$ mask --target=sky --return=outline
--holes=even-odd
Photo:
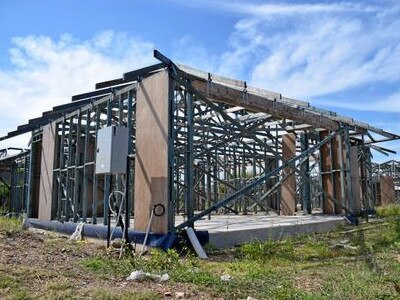
[[[309,101],[314,106],[331,110],[400,135],[400,0],[331,1],[313,0],[304,1],[178,0],[67,0],[1,0],[0,5],[0,136],[57,105],[69,102],[72,95],[93,90],[96,82],[117,78],[124,73],[156,62],[152,56],[153,49],[157,49],[175,61],[210,72],[246,81],[250,85],[278,92],[288,97]],[[29,135],[0,142],[0,149],[10,146],[26,147]],[[400,154],[386,157],[374,152],[374,160],[379,161],[394,159],[400,160]],[[400,152],[400,141],[392,141],[381,145]]]

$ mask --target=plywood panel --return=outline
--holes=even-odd
[[[134,208],[135,220],[134,224],[135,230],[145,231],[149,220],[149,215],[152,208],[155,204],[163,204],[166,210],[168,209],[168,134],[169,113],[168,109],[169,77],[167,72],[163,71],[155,74],[141,81],[139,84],[137,92],[136,117],[136,148],[135,171],[135,203]],[[167,216],[167,210],[164,215],[159,217],[154,217],[152,225],[152,232],[159,233],[166,233],[168,229]]]
[[[52,208],[53,204],[52,200],[53,192],[53,170],[55,154],[56,126],[54,122],[43,127],[42,141],[41,162],[41,166],[39,194],[39,219],[44,220],[51,220],[52,214]]]
[[[332,169],[331,145],[331,144],[326,142],[320,149],[321,158],[322,180],[322,186],[324,191],[330,196],[334,197],[333,184],[333,177],[331,173]],[[323,212],[327,214],[335,214],[335,208],[334,204],[328,197],[324,196],[323,208]],[[320,140],[322,140],[329,135],[329,131],[320,131]]]
[[[295,215],[296,197],[296,187],[295,174],[292,168],[287,167],[283,169],[282,177],[289,175],[282,183],[281,198],[281,215]],[[292,133],[283,135],[282,140],[282,155],[284,160],[289,160],[296,155],[296,136]]]
[[[386,205],[395,203],[395,193],[393,177],[389,176],[381,176],[380,181],[381,201],[381,205]]]

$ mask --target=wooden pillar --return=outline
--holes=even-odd
[[[340,214],[342,209],[341,208],[339,204],[343,204],[342,194],[341,192],[342,186],[345,183],[341,181],[341,162],[343,159],[343,152],[342,147],[340,147],[339,143],[343,142],[342,141],[339,136],[336,136],[332,141],[331,145],[332,149],[332,154],[333,182],[333,186],[334,192],[333,194],[334,198],[339,202],[335,204],[334,205],[334,213],[339,214]]]
[[[281,194],[281,215],[294,215],[296,206],[296,186],[295,173],[293,169],[289,167],[285,167],[282,173],[282,177],[289,175],[282,183]],[[284,160],[287,161],[296,156],[296,137],[293,133],[289,133],[282,136],[282,155]]]
[[[54,207],[53,198],[53,173],[55,156],[56,134],[56,124],[54,123],[43,126],[42,141],[41,158],[40,175],[39,198],[39,209],[38,218],[41,220],[51,220],[52,216],[52,212]]]
[[[322,187],[325,192],[330,196],[334,197],[333,183],[332,168],[331,144],[330,143],[326,143],[321,146],[320,152],[321,158],[322,183]],[[323,213],[328,214],[335,214],[335,205],[328,197],[324,196],[323,207]],[[329,135],[329,131],[320,131],[320,140],[325,139]]]
[[[352,197],[354,206],[354,210],[357,212],[361,212],[361,191],[360,172],[360,168],[358,160],[358,147],[353,145],[350,149],[351,171],[350,175],[351,177],[352,193]]]
[[[165,213],[161,216],[154,216],[151,228],[151,231],[155,233],[166,233],[168,229],[168,146],[169,134],[168,130],[169,120],[169,76],[167,71],[162,71],[146,78],[140,82],[137,90],[136,117],[136,153],[135,166],[134,213],[135,217],[134,226],[135,230],[141,231],[145,231],[147,227],[151,210],[155,204],[162,204],[165,208]]]
[[[380,177],[380,189],[381,201],[381,205],[387,205],[395,203],[396,200],[395,195],[395,191],[393,178],[394,177],[385,175]]]

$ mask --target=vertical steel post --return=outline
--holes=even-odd
[[[310,176],[309,171],[310,173],[309,164],[309,158],[308,156],[300,166],[301,170],[301,194],[303,206],[303,210],[304,214],[311,214],[312,212],[310,194]],[[307,151],[308,147],[309,147],[308,142],[308,137],[306,133],[302,133],[300,136],[301,146],[301,150],[302,152]]]
[[[207,190],[207,208],[211,207],[212,204],[210,203],[212,202],[211,197],[212,199],[211,190],[211,172],[212,172],[210,155],[211,154],[207,153]],[[208,217],[209,221],[211,219],[211,215],[209,213]]]
[[[31,213],[32,207],[31,208],[32,202],[33,178],[34,158],[34,148],[33,138],[32,140],[30,150],[30,154],[28,174],[28,188],[26,200],[26,217],[29,218],[31,217]]]
[[[194,172],[193,168],[194,158],[193,139],[194,133],[194,109],[192,95],[188,90],[185,94],[186,106],[187,130],[187,150],[186,154],[185,177],[185,183],[186,187],[185,198],[185,203],[186,215],[189,220],[194,216],[194,180]],[[193,227],[193,222],[188,226]]]
[[[58,189],[57,210],[57,219],[61,221],[63,207],[62,209],[63,189],[64,175],[63,170],[65,164],[64,157],[64,150],[65,130],[65,118],[63,118],[61,122],[62,122],[61,131],[61,135],[59,143],[59,160],[58,158],[59,166],[59,172]]]
[[[66,169],[66,190],[65,211],[65,217],[66,221],[69,221],[72,202],[71,187],[71,183],[70,166],[72,166],[72,156],[73,158],[72,151],[72,145],[71,147],[72,141],[73,121],[73,117],[69,117],[69,125],[68,146],[68,159]]]
[[[133,131],[133,95],[134,91],[129,89],[128,96],[127,107],[128,105],[127,112],[127,116],[128,138],[128,148],[127,169],[126,180],[125,187],[126,185],[125,200],[127,203],[127,211],[126,213],[128,217],[125,220],[126,227],[130,227],[130,218],[132,210],[132,205],[133,201],[132,200],[134,193],[130,193],[132,185],[131,184],[131,178],[130,174],[132,170],[131,166],[131,162],[130,155],[132,155],[134,151],[133,138],[132,139]]]
[[[179,206],[175,203],[179,203],[179,200],[177,200],[180,196],[178,192],[178,182],[176,190],[174,187],[174,173],[175,159],[174,140],[176,135],[175,130],[175,120],[174,115],[175,111],[178,115],[175,99],[175,81],[169,75],[168,77],[168,116],[169,120],[168,121],[168,196],[167,203],[168,201],[167,216],[168,230],[174,229],[175,223],[175,213],[174,202],[177,206],[176,210],[179,211]],[[175,171],[179,174],[179,168]],[[177,173],[177,179],[179,176]]]
[[[79,167],[80,163],[81,147],[81,126],[82,114],[80,110],[78,113],[78,117],[76,129],[75,157],[74,168],[74,201],[73,199],[74,207],[74,213],[73,211],[74,222],[77,222],[79,218],[79,212],[81,211],[80,206],[81,206],[80,195],[80,191],[81,179]]]
[[[354,212],[355,208],[355,206],[352,188],[351,177],[351,162],[350,147],[351,147],[349,134],[349,130],[348,126],[345,126],[344,131],[344,141],[345,145],[346,161],[346,175],[347,195],[347,202],[348,206],[347,206],[350,211]]]
[[[108,225],[109,205],[109,196],[111,192],[112,187],[111,186],[111,175],[105,174],[107,175],[104,175],[105,179],[104,181],[103,210],[103,223],[104,225]],[[112,122],[112,102],[113,102],[115,98],[114,94],[113,92],[111,99],[107,101],[107,126],[111,126]]]
[[[343,139],[341,134],[337,136],[338,142],[338,157],[340,170],[340,197],[343,205],[346,205],[345,198],[346,200],[345,185],[346,185],[345,178],[345,167],[343,155]],[[348,204],[347,207],[349,208]],[[349,174],[348,174],[349,176],[351,175]]]
[[[88,202],[88,187],[89,183],[88,168],[87,163],[89,162],[88,159],[88,154],[90,138],[90,123],[91,119],[90,115],[91,113],[90,109],[87,109],[86,112],[85,138],[83,160],[83,174],[84,180],[83,184],[82,213],[82,222],[86,222],[87,218]]]
[[[97,224],[97,215],[98,195],[98,179],[96,175],[95,170],[96,166],[94,164],[93,177],[93,193],[92,214],[92,222],[93,224]],[[101,112],[99,106],[97,106],[95,116],[95,126],[94,135],[95,139],[94,156],[93,154],[94,163],[96,162],[97,150],[97,142],[98,144],[97,137],[97,133],[99,129],[100,125],[100,116]]]

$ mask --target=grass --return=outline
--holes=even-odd
[[[389,205],[388,205],[376,207],[376,212],[379,217],[400,217],[400,204],[391,204]]]
[[[18,232],[22,230],[22,220],[18,218],[11,218],[0,216],[0,237],[3,233],[3,235],[9,235]]]
[[[174,251],[167,252],[153,251],[151,256],[145,258],[139,257],[125,258],[121,261],[105,256],[85,260],[85,267],[100,276],[111,273],[117,276],[127,276],[131,271],[140,269],[160,274],[168,272],[173,282],[186,283],[191,284],[210,293],[214,297],[220,297],[236,299],[250,296],[261,299],[398,299],[400,295],[396,289],[400,288],[400,232],[396,219],[385,218],[380,221],[349,228],[342,228],[332,233],[313,235],[305,235],[280,241],[253,242],[234,249],[223,251],[211,250],[211,260],[207,261],[200,260],[191,255],[182,258]],[[220,276],[228,273],[232,280],[227,282],[221,281]]]
[[[115,299],[128,300],[152,300],[159,299],[159,295],[153,292],[145,292],[147,293],[139,292],[134,292],[128,291],[118,293],[118,292],[100,289],[98,289],[94,291],[92,295],[91,294],[92,299],[99,300],[111,300]]]
[[[200,260],[189,252],[184,257],[172,249],[167,252],[152,250],[151,255],[140,257],[124,257],[120,259],[105,250],[80,257],[74,266],[61,274],[56,271],[35,268],[25,265],[2,271],[0,259],[0,299],[28,299],[32,298],[55,299],[162,299],[160,292],[143,290],[155,286],[173,290],[175,286],[203,293],[206,299],[217,298],[245,299],[249,296],[259,299],[400,299],[400,222],[396,207],[378,209],[380,218],[375,221],[355,227],[342,227],[331,233],[299,236],[279,241],[254,242],[232,249],[220,251],[208,245],[209,260]],[[88,245],[73,242],[47,235],[43,243],[50,253],[63,250],[63,255],[76,258]],[[149,282],[129,286],[125,279],[134,269],[157,274],[168,273],[172,279],[168,282],[161,284]],[[20,219],[0,218],[0,235],[11,235],[22,230]],[[86,282],[99,282],[98,286],[91,285],[77,288],[72,282],[83,275]],[[31,294],[30,287],[38,280],[42,281],[41,293]],[[231,275],[231,281],[221,281],[220,275]]]

